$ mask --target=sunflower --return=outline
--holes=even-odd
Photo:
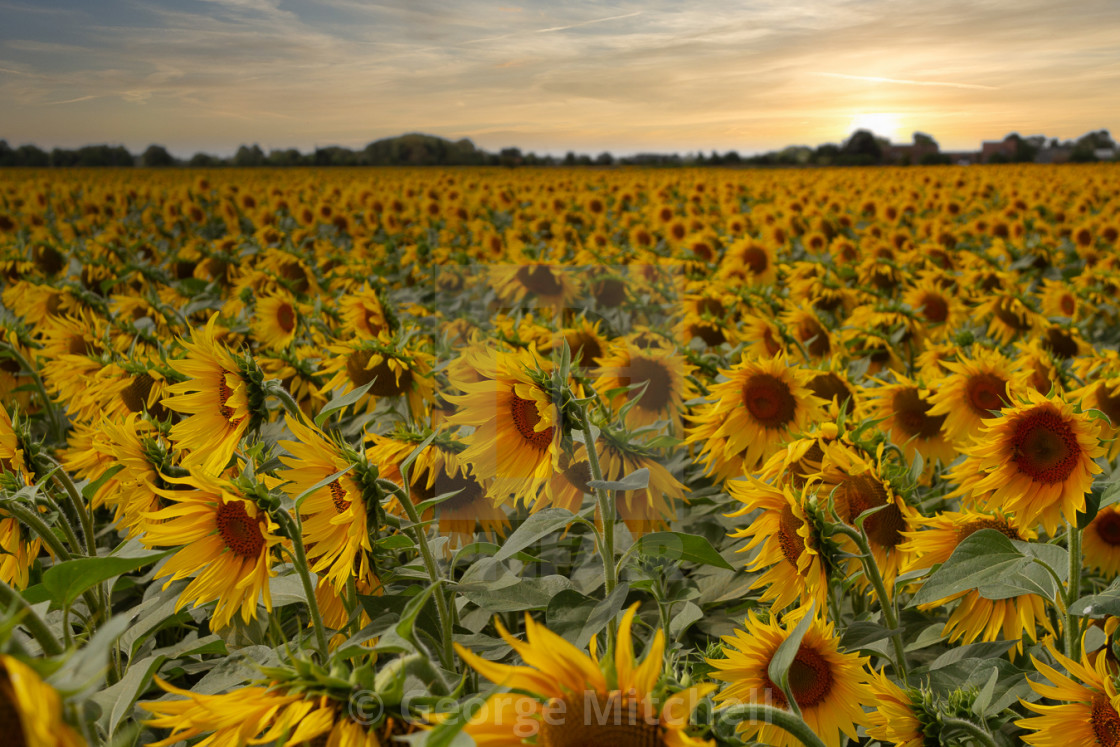
[[[614,747],[618,745],[655,745],[659,747],[706,747],[715,743],[688,734],[691,713],[715,686],[708,684],[677,690],[660,683],[666,634],[658,629],[643,661],[636,662],[633,651],[632,626],[637,604],[622,615],[613,660],[599,660],[594,645],[589,656],[527,615],[525,641],[513,637],[499,621],[495,623],[502,638],[522,659],[525,665],[508,665],[485,660],[456,643],[456,649],[465,662],[493,683],[515,691],[493,694],[463,729],[481,747],[518,747],[533,738],[536,744],[552,747]]]
[[[870,416],[881,421],[877,427],[903,449],[908,461],[913,463],[916,454],[921,454],[926,461],[938,460],[946,465],[955,460],[958,454],[956,448],[948,441],[943,430],[946,415],[931,415],[933,405],[930,400],[929,390],[897,372],[894,376],[895,382],[870,390]]]
[[[842,734],[856,739],[856,725],[867,723],[862,705],[874,703],[874,695],[864,680],[863,670],[868,658],[841,652],[831,624],[814,615],[789,670],[789,687],[807,725],[830,747],[840,747]],[[736,629],[732,635],[722,637],[724,659],[706,659],[716,670],[711,676],[728,684],[713,697],[719,703],[762,703],[788,710],[788,703],[784,694],[769,678],[768,671],[771,661],[796,624],[809,610],[803,607],[785,616],[783,622],[764,622],[749,612],[744,629]],[[741,738],[779,747],[800,747],[800,741],[777,726],[746,722],[739,725]]]
[[[410,470],[408,491],[412,501],[417,504],[451,493],[455,495],[426,510],[420,518],[428,522],[434,514],[438,517],[437,526],[441,534],[449,536],[453,546],[462,546],[472,539],[476,530],[494,534],[503,533],[508,526],[508,520],[503,510],[487,494],[487,484],[475,477],[462,457],[466,445],[456,437],[442,433],[418,455]],[[400,429],[389,435],[369,435],[366,452],[367,459],[378,465],[380,476],[404,487],[399,465],[424,441],[428,434]],[[394,497],[387,505],[387,510],[399,516],[405,513]]]
[[[900,547],[904,539],[903,534],[917,514],[896,492],[890,482],[883,477],[883,449],[881,445],[876,455],[861,454],[856,448],[838,441],[824,445],[820,473],[808,482],[822,496],[829,496],[833,502],[838,517],[848,525],[854,526],[856,518],[868,510],[886,506],[865,519],[863,525],[874,559],[889,593],[893,592],[894,582],[905,559],[905,553]],[[845,537],[841,546],[850,553],[858,556],[859,552],[850,538]],[[862,569],[861,562],[853,557],[849,564],[849,574]]]
[[[572,365],[590,368],[600,365],[599,360],[607,351],[610,342],[600,329],[600,321],[593,322],[582,316],[576,320],[573,327],[561,329],[562,341],[567,342],[571,355]],[[558,348],[561,344],[561,339],[556,339],[553,344],[552,353],[554,357],[558,354]]]
[[[1108,418],[1109,423],[1103,429],[1108,436],[1107,447],[1107,460],[1113,462],[1120,453],[1120,377],[1111,375],[1091,382],[1076,390],[1069,392],[1068,400],[1080,403],[1080,407],[1084,410],[1094,409],[1104,413]]]
[[[322,375],[330,377],[322,387],[323,391],[353,389],[370,384],[366,406],[370,412],[380,398],[404,396],[413,417],[420,417],[433,394],[431,375],[433,359],[431,354],[424,349],[412,330],[406,330],[402,333],[380,332],[375,339],[354,338],[329,345],[326,350],[332,355],[322,367]]]
[[[927,276],[903,293],[902,300],[912,308],[919,317],[925,321],[924,335],[930,338],[939,340],[950,336],[961,322],[967,318],[967,313],[963,304],[958,300],[956,295],[950,292],[935,280]]]
[[[658,454],[652,449],[630,439],[625,432],[604,427],[601,433],[601,441],[596,444],[604,481],[617,481],[628,475],[641,469],[649,470],[648,486],[642,489],[618,491],[614,496],[616,508],[619,516],[635,537],[667,528],[667,523],[677,517],[677,506],[685,501],[685,488],[658,460]]]
[[[1053,705],[1042,705],[1021,700],[1023,706],[1039,715],[1017,720],[1015,725],[1033,732],[1022,736],[1024,743],[1038,747],[1065,747],[1072,744],[1114,746],[1120,743],[1120,696],[1108,657],[1098,656],[1094,665],[1084,653],[1079,663],[1069,659],[1048,644],[1047,648],[1056,661],[1061,664],[1072,677],[1063,673],[1031,656],[1036,669],[1050,681],[1046,683],[1028,680],[1032,689],[1044,697],[1059,702]]]
[[[732,480],[727,485],[732,497],[743,503],[743,507],[727,515],[732,518],[746,517],[744,526],[729,535],[734,538],[750,540],[739,552],[749,552],[757,547],[761,548],[746,567],[752,573],[767,569],[752,582],[751,589],[764,588],[760,601],[771,604],[773,610],[781,610],[797,600],[801,605],[813,600],[820,608],[827,603],[828,573],[824,557],[820,553],[820,539],[807,515],[800,492],[795,496],[788,485],[778,488],[748,476],[745,480]]]
[[[383,332],[390,330],[393,325],[390,321],[393,317],[392,313],[387,313],[378,291],[370,287],[367,283],[359,290],[340,297],[337,303],[342,319],[340,337],[356,336],[367,339],[375,339]]]
[[[800,349],[807,355],[810,360],[820,360],[830,357],[833,345],[830,332],[816,312],[811,308],[791,306],[780,317],[788,332],[800,345]]]
[[[1018,337],[1028,335],[1035,331],[1044,319],[1015,294],[1003,293],[991,296],[972,311],[976,318],[990,317],[987,332],[988,336],[1003,345],[1009,344]]]
[[[1015,514],[1026,526],[1040,522],[1052,537],[1061,520],[1076,523],[1076,513],[1085,509],[1085,494],[1091,489],[1094,475],[1102,470],[1093,460],[1106,452],[1100,442],[1103,428],[1100,421],[1085,413],[1075,412],[1071,406],[1059,398],[1048,398],[1029,388],[1022,404],[1004,408],[1000,417],[984,421],[981,438],[964,450],[967,457],[948,474],[959,486],[954,494],[971,494],[981,502]]]
[[[216,329],[217,315],[213,315],[203,330],[195,329],[191,341],[181,341],[188,354],[184,359],[170,361],[171,368],[189,380],[168,386],[169,395],[161,401],[167,409],[189,416],[172,426],[170,437],[178,449],[188,451],[182,463],[187,468],[199,467],[208,472],[219,472],[225,468],[245,432],[260,418],[258,414],[263,407],[263,394],[248,375],[246,364],[229,352],[217,339]]]
[[[951,439],[961,445],[968,443],[972,438],[979,435],[983,421],[1012,401],[1015,394],[1026,388],[1015,375],[1012,362],[998,351],[974,346],[971,357],[955,362],[945,361],[940,364],[951,373],[931,383],[929,401],[932,405],[928,414],[944,416],[944,430]]]
[[[510,495],[526,504],[533,502],[538,492],[551,477],[559,458],[561,434],[557,409],[550,395],[535,378],[536,373],[549,372],[553,366],[529,351],[523,350],[515,353],[485,351],[486,358],[475,373],[483,379],[476,382],[461,379],[452,371],[450,384],[465,393],[446,397],[461,409],[447,420],[449,424],[475,427],[473,432],[466,440],[469,446],[460,457],[471,466],[474,476],[481,481],[492,481],[490,495],[500,502]]]
[[[735,242],[728,247],[722,260],[724,264],[733,265],[745,269],[749,283],[755,285],[772,285],[777,278],[777,265],[774,248],[770,242],[764,242],[748,237]]]
[[[1082,541],[1083,556],[1085,565],[1100,572],[1110,579],[1120,573],[1120,509],[1113,505],[1101,509],[1083,532]]]
[[[85,747],[86,742],[63,720],[63,705],[59,693],[49,685],[31,668],[12,656],[0,653],[0,710],[4,717],[5,741],[12,747]]]
[[[185,487],[181,489],[159,492],[172,505],[144,516],[149,524],[140,539],[147,547],[174,547],[179,548],[159,571],[155,578],[171,576],[164,588],[176,580],[194,575],[193,579],[180,595],[176,605],[176,612],[192,601],[195,607],[216,600],[217,605],[210,624],[213,630],[227,627],[236,611],[246,623],[255,618],[257,601],[262,595],[266,609],[272,610],[268,579],[273,575],[273,547],[283,541],[275,533],[276,525],[253,501],[243,496],[234,485],[196,470],[188,477],[171,479]]]
[[[566,267],[541,263],[527,263],[525,264],[501,264],[492,266],[493,278],[490,284],[495,290],[501,300],[508,306],[568,307],[579,297],[579,288],[570,269]]]
[[[668,348],[658,347],[639,348],[632,343],[625,342],[612,345],[607,354],[601,357],[595,389],[603,394],[628,387],[636,387],[626,391],[616,392],[609,400],[616,413],[626,402],[633,402],[626,416],[626,423],[632,430],[652,425],[661,420],[668,420],[677,432],[681,426],[680,417],[682,402],[696,395],[689,377],[696,369],[687,363],[686,359]]]
[[[273,683],[269,686],[242,687],[224,694],[201,694],[177,688],[157,677],[156,682],[162,689],[183,699],[140,702],[139,706],[154,715],[145,725],[172,730],[167,738],[151,743],[151,747],[167,747],[204,734],[211,735],[196,744],[232,747],[251,744],[273,744],[279,747],[296,747],[321,744],[333,747],[375,747],[392,743],[378,738],[392,739],[384,733],[382,721],[373,726],[357,722],[347,700],[295,686]]]
[[[279,458],[286,468],[278,471],[277,477],[291,484],[288,493],[299,496],[333,474],[350,469],[346,473],[306,497],[300,508],[302,531],[311,570],[326,579],[339,594],[344,590],[349,579],[356,578],[367,580],[371,575],[368,554],[372,551],[367,524],[368,518],[361,484],[353,463],[343,450],[314,426],[304,424],[293,418],[287,418],[287,425],[298,440],[278,442],[290,454]]]
[[[293,297],[285,291],[280,290],[258,297],[252,317],[251,328],[255,340],[260,347],[271,350],[281,350],[289,347],[296,337],[300,316],[297,304]]]
[[[916,714],[914,701],[909,694],[887,678],[883,671],[873,672],[867,682],[873,694],[874,709],[867,715],[867,730],[868,736],[895,747],[923,747],[927,744],[922,722]]]
[[[1028,594],[1004,599],[992,600],[981,597],[975,589],[925,605],[923,609],[934,609],[956,600],[957,605],[951,614],[942,633],[952,642],[960,640],[966,645],[981,637],[985,641],[994,641],[1002,634],[1003,640],[1018,641],[1017,648],[1021,648],[1024,635],[1036,641],[1038,624],[1053,635],[1044,599],[1040,595]],[[1014,540],[1031,541],[1037,536],[1018,519],[999,513],[987,513],[969,510],[962,512],[946,511],[929,518],[917,517],[911,523],[921,530],[904,532],[906,541],[901,548],[910,557],[903,571],[928,568],[947,561],[959,544],[974,532],[991,528]]]
[[[814,396],[807,387],[809,372],[797,367],[789,366],[783,356],[767,359],[744,358],[735,368],[720,372],[728,379],[711,387],[711,395],[715,401],[701,407],[692,418],[694,425],[689,429],[688,442],[697,444],[708,470],[721,475],[739,473],[743,469],[752,470],[763,460],[775,452],[791,433],[805,430],[808,425],[821,417],[823,401]]]

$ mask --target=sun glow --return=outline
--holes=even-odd
[[[908,133],[903,131],[900,115],[895,113],[883,112],[865,112],[854,115],[848,129],[849,133],[861,129],[868,130],[877,136],[887,138],[894,142],[902,142],[908,140]]]

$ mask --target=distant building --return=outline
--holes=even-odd
[[[1009,136],[1001,141],[983,141],[980,153],[980,163],[988,163],[997,154],[1001,154],[1008,160],[1014,160],[1018,150],[1018,139],[1013,136]]]
[[[1094,155],[1098,161],[1107,161],[1115,159],[1117,155],[1117,150],[1114,148],[1099,148],[1094,150]]]
[[[1055,164],[1068,163],[1071,157],[1073,149],[1068,147],[1049,147],[1040,149],[1035,160],[1038,163]]]
[[[935,156],[940,154],[940,149],[936,142],[920,143],[916,142],[908,145],[888,145],[883,150],[883,158],[886,163],[916,165],[921,163],[923,158],[927,156]]]

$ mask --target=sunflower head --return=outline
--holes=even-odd
[[[619,625],[615,650],[601,660],[593,642],[589,655],[525,615],[525,640],[516,639],[497,621],[498,632],[525,664],[509,665],[487,661],[456,643],[456,649],[465,662],[486,678],[513,691],[492,695],[463,729],[480,744],[516,745],[535,737],[535,744],[553,747],[610,747],[634,745],[663,745],[667,747],[707,747],[714,743],[689,735],[690,714],[715,685],[698,685],[683,689],[666,684],[662,674],[665,640],[663,631],[657,630],[642,661],[635,659],[632,630],[637,604],[625,612]]]

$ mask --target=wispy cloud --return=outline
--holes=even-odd
[[[535,30],[535,33],[548,33],[561,31],[578,28],[611,21],[635,17],[641,15],[643,11],[636,11],[630,13],[606,17],[561,26],[557,26]]]
[[[937,81],[915,80],[884,77],[824,72],[811,72],[812,75],[849,80],[916,86],[942,87],[947,88],[982,90],[998,90],[998,87],[977,84]]]

